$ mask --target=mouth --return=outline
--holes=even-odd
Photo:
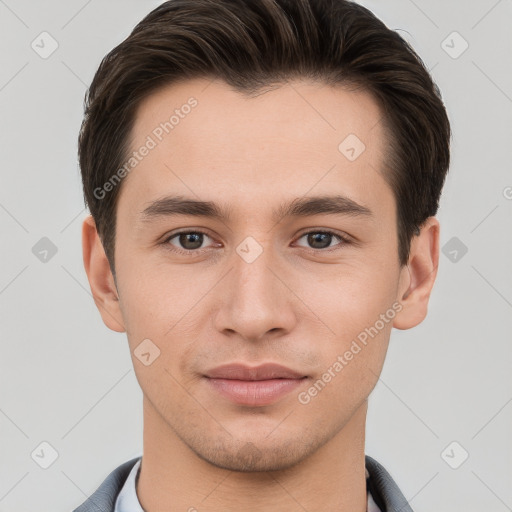
[[[307,376],[284,366],[273,363],[269,363],[255,367],[251,367],[241,364],[232,364],[220,366],[209,371],[204,375],[208,384],[212,390],[238,405],[259,406],[270,405],[302,385]]]

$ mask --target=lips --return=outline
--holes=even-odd
[[[268,363],[255,367],[251,367],[240,364],[232,364],[220,366],[209,371],[205,374],[206,380],[211,389],[225,398],[238,405],[257,406],[270,405],[303,384],[307,376],[281,365],[273,363]]]
[[[242,380],[251,381],[275,379],[299,379],[306,376],[279,364],[269,363],[255,367],[251,367],[240,364],[232,364],[220,366],[207,372],[206,376],[210,378],[216,378]]]

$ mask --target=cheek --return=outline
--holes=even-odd
[[[386,273],[376,272],[371,265],[351,266],[339,266],[333,274],[320,282],[311,278],[309,286],[301,289],[300,293],[307,298],[307,303],[311,304],[317,318],[315,322],[321,329],[324,334],[321,341],[322,364],[325,377],[327,381],[331,378],[332,382],[329,386],[332,393],[348,393],[357,396],[372,389],[382,368],[397,307],[396,299],[396,273],[394,269]],[[309,314],[310,319],[315,320],[313,316]]]
[[[380,306],[378,301],[372,303],[365,299],[363,309],[361,303],[356,307],[344,310],[337,308],[333,311],[331,324],[336,333],[336,337],[326,338],[319,351],[323,354],[321,368],[312,380],[311,384],[298,399],[302,405],[311,403],[311,407],[320,411],[335,408],[332,415],[342,422],[363,403],[376,385],[385,360],[395,310],[388,304]],[[333,321],[336,315],[337,321]]]
[[[346,340],[355,336],[363,329],[372,325],[391,307],[396,298],[396,292],[398,277],[398,270],[388,265],[386,272],[375,262],[368,262],[360,261],[356,263],[344,263],[330,266],[317,272],[309,271],[297,281],[294,291],[329,328],[328,332],[334,337],[341,340]]]
[[[205,323],[202,319],[208,316],[204,306],[209,302],[205,299],[213,283],[205,276],[197,277],[197,271],[193,272],[193,265],[188,265],[185,270],[175,266],[146,264],[127,259],[119,265],[118,272],[120,287],[120,303],[129,343],[132,354],[143,340],[150,339],[160,350],[160,361],[170,368],[171,362],[174,366],[177,360],[183,358],[197,337],[197,329]]]

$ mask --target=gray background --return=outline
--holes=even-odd
[[[83,95],[102,57],[129,34],[135,23],[161,2],[134,0],[54,0],[48,1],[0,0],[0,34],[2,65],[0,69],[0,124],[1,156],[0,221],[2,240],[0,279],[1,356],[0,361],[0,512],[66,511],[82,503],[117,465],[142,453],[142,394],[134,374],[125,336],[106,329],[92,300],[82,263],[80,229],[85,214],[76,154],[76,139],[82,116]],[[411,331],[394,331],[382,377],[371,397],[367,429],[367,452],[385,465],[417,512],[458,510],[496,512],[512,510],[512,384],[512,314],[512,173],[510,169],[512,137],[511,0],[452,1],[374,0],[363,3],[387,24],[401,33],[419,52],[443,92],[453,127],[452,162],[439,214],[443,252],[427,320]],[[43,59],[31,46],[45,30],[59,45],[53,54]],[[47,441],[59,456],[46,470],[40,464],[50,464],[52,449],[40,443]],[[44,36],[45,51],[51,49],[51,40]],[[58,250],[54,255],[49,244],[46,236]]]

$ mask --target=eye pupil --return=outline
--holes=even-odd
[[[308,243],[312,245],[314,249],[319,249],[329,247],[331,240],[332,235],[328,233],[309,233],[308,236]],[[316,246],[317,242],[320,242],[320,247]],[[327,241],[327,243],[324,242]]]

